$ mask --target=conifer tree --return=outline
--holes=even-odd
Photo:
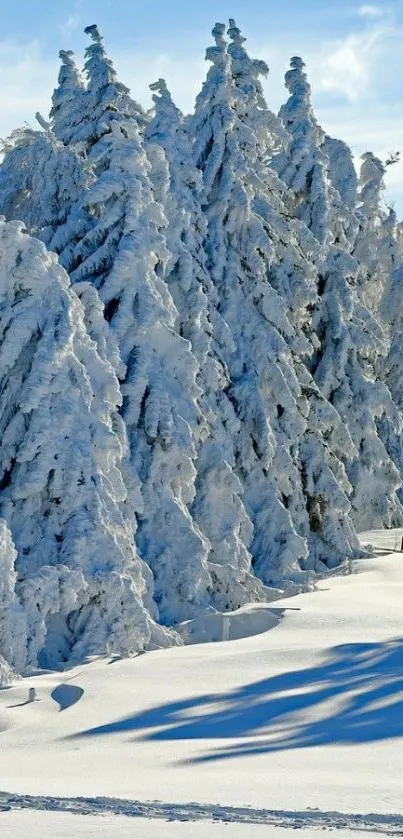
[[[381,160],[368,151],[362,157],[359,182],[358,205],[357,210],[358,228],[354,246],[354,255],[359,264],[358,279],[358,290],[364,301],[375,317],[379,316],[380,301],[382,297],[388,277],[392,268],[384,251],[386,230],[384,226],[388,215],[381,205],[382,195],[385,189],[384,179],[386,170]],[[380,353],[385,347],[385,339],[380,341]]]
[[[294,329],[300,333],[300,341],[293,335],[293,349],[302,354],[309,349],[306,337],[307,308],[315,301],[316,289],[316,271],[314,261],[319,249],[316,240],[307,230],[305,225],[299,224],[289,215],[285,202],[287,194],[286,186],[277,176],[272,168],[273,124],[263,94],[260,75],[267,75],[268,69],[264,62],[250,60],[244,45],[245,40],[231,18],[229,33],[232,39],[228,51],[231,56],[231,72],[239,94],[236,106],[237,117],[246,132],[253,131],[253,163],[251,167],[250,178],[254,209],[261,221],[271,246],[272,254],[268,282],[286,302],[288,318]],[[279,143],[285,152],[290,142],[290,135],[282,128]],[[277,125],[283,126],[278,119]]]
[[[169,257],[163,233],[166,222],[161,206],[155,201],[149,175],[150,168],[136,122],[113,123],[110,132],[104,139],[109,168],[103,169],[88,194],[88,208],[97,218],[97,223],[82,240],[79,249],[81,264],[72,276],[74,282],[85,280],[95,283],[105,307],[105,316],[115,334],[127,372],[122,382],[123,402],[122,415],[127,426],[131,451],[131,466],[142,485],[142,509],[138,510],[137,544],[141,555],[150,566],[155,578],[155,595],[163,621],[172,622],[190,617],[209,601],[208,591],[211,581],[207,566],[208,544],[191,517],[189,509],[194,497],[196,446],[196,430],[201,419],[198,404],[200,390],[196,381],[198,366],[189,344],[175,329],[178,315],[163,276],[165,264]]]
[[[146,115],[141,105],[131,98],[129,90],[118,78],[112,62],[106,53],[103,43],[103,39],[96,24],[85,28],[85,33],[91,37],[92,42],[85,52],[85,73],[87,80],[87,107],[83,116],[81,134],[85,139],[87,146],[87,152],[94,160],[98,160],[98,141],[110,132],[113,123],[123,120],[133,119],[139,127],[144,127],[147,121]],[[105,158],[103,154],[103,165],[105,165]]]
[[[251,59],[244,46],[246,40],[237,26],[235,21],[232,17],[229,21],[228,34],[230,40],[228,51],[231,59],[230,70],[233,80],[237,88],[244,96],[247,101],[253,101],[254,105],[252,112],[248,115],[249,123],[259,137],[261,133],[264,146],[264,151],[267,163],[273,156],[289,146],[290,137],[282,121],[268,107],[264,94],[261,77],[267,77],[269,73],[269,68],[265,61],[258,59]]]
[[[388,416],[394,423],[396,411],[388,389],[374,378],[373,357],[378,355],[380,326],[371,315],[354,290],[357,280],[357,261],[338,245],[331,245],[322,268],[319,305],[314,315],[313,326],[320,339],[320,346],[313,360],[314,377],[321,391],[336,409],[354,445],[354,451],[347,445],[345,460],[348,476],[353,488],[351,499],[354,525],[359,530],[399,524],[402,515],[396,492],[400,485],[399,475],[388,455],[378,430],[378,421]]]
[[[19,219],[23,220],[28,229],[32,229],[35,223],[35,211],[31,199],[32,187],[35,165],[42,140],[42,132],[24,128],[15,130],[3,143],[3,157],[0,167],[0,212],[8,220]]]
[[[401,358],[403,327],[402,309],[403,299],[403,256],[400,248],[397,217],[394,209],[390,208],[389,213],[381,220],[376,239],[376,265],[384,270],[384,278],[379,303],[379,311],[383,327],[388,337],[387,353],[382,357],[377,356],[377,375],[388,388],[396,407],[395,415],[383,416],[378,423],[378,429],[387,450],[398,470],[403,481],[403,382]],[[403,492],[401,487],[399,493],[400,502],[403,502]]]
[[[277,443],[271,420],[276,415],[287,441],[293,437],[296,447],[303,428],[303,416],[297,405],[299,398],[303,402],[285,337],[293,333],[282,299],[266,281],[272,257],[272,248],[260,218],[254,210],[256,143],[254,131],[237,116],[245,104],[245,94],[234,85],[224,36],[225,26],[216,23],[213,33],[216,45],[207,50],[207,57],[213,65],[197,101],[192,127],[196,163],[203,172],[204,192],[203,200],[208,224],[206,246],[208,265],[217,292],[220,313],[230,328],[234,347],[223,348],[223,361],[228,369],[230,380],[228,394],[240,423],[240,431],[235,440],[237,474],[244,488],[246,506],[254,526],[252,550],[256,569],[266,583],[300,577],[299,561],[307,555],[306,542],[295,530],[277,479],[286,485],[288,475],[282,476],[273,469]]]
[[[73,148],[63,146],[54,136],[50,130],[45,132],[23,129],[13,133],[5,145],[5,153],[0,169],[0,211],[8,221],[17,218],[23,221],[31,235],[41,239],[49,249],[57,253],[61,264],[69,271],[75,269],[74,252],[76,246],[93,223],[91,218],[84,208],[86,193],[93,179],[92,169],[82,161]]]
[[[304,61],[298,57],[293,57],[290,63],[292,68],[286,73],[285,84],[291,95],[288,100],[281,108],[279,115],[292,138],[289,146],[280,153],[273,164],[280,177],[291,190],[290,206],[295,216],[305,223],[320,243],[325,242],[328,229],[328,187],[325,161],[322,149],[325,138],[324,132],[317,123],[310,101],[310,87],[306,77]]]
[[[72,52],[62,50],[59,55],[62,60],[57,87],[52,96],[51,125],[56,137],[66,144],[75,146],[79,152],[96,160],[98,156],[96,145],[111,129],[111,122],[133,118],[140,127],[144,127],[147,121],[147,117],[141,105],[131,98],[129,89],[119,80],[112,62],[105,50],[102,36],[97,25],[92,25],[85,28],[85,33],[90,36],[92,42],[85,51],[84,73],[87,83],[83,83],[82,77],[75,65]]]
[[[1,456],[0,514],[8,523],[18,552],[16,593],[23,607],[27,623],[27,665],[53,664],[108,650],[131,652],[156,643],[170,643],[170,636],[158,628],[146,607],[152,604],[151,576],[134,549],[133,524],[125,509],[127,491],[123,481],[121,465],[126,456],[126,438],[116,410],[121,398],[117,380],[110,365],[100,356],[86,331],[81,304],[69,285],[67,275],[40,242],[24,234],[21,222],[0,223],[0,284],[3,303],[0,318],[0,371],[2,398],[0,414]]]
[[[17,671],[23,672],[26,664],[27,634],[26,617],[16,595],[15,589],[16,577],[15,564],[17,555],[10,532],[5,521],[1,518],[0,523],[0,687],[2,686],[1,677],[1,662],[2,658]]]
[[[237,116],[248,131],[252,125],[255,133],[252,186],[255,212],[259,216],[271,248],[271,258],[266,280],[284,301],[291,329],[284,333],[301,391],[295,407],[300,416],[300,437],[295,436],[295,428],[271,412],[271,421],[277,443],[273,466],[281,492],[297,532],[306,539],[309,547],[309,557],[302,565],[311,569],[322,567],[322,562],[333,567],[358,551],[358,540],[346,516],[350,508],[346,494],[351,488],[339,456],[344,447],[339,445],[342,429],[339,417],[318,391],[306,367],[316,341],[310,326],[311,311],[317,300],[316,280],[317,272],[316,263],[321,254],[321,246],[302,222],[287,213],[285,187],[268,166],[267,157],[271,145],[270,127],[260,99],[259,64],[251,62],[243,45],[244,41],[233,21],[230,33],[234,43],[229,48],[233,62],[236,55],[237,78],[249,79],[243,90],[243,99],[237,103]]]
[[[291,205],[298,217],[303,219],[323,247],[317,260],[319,297],[313,311],[312,327],[319,344],[312,357],[310,367],[319,388],[337,411],[347,430],[344,461],[348,477],[352,487],[351,499],[354,525],[358,529],[387,526],[400,520],[401,512],[396,493],[399,483],[399,476],[387,453],[379,434],[377,422],[385,415],[391,418],[396,414],[388,389],[374,377],[373,357],[379,354],[379,343],[384,340],[384,334],[378,320],[369,309],[360,291],[359,263],[353,255],[358,229],[357,218],[333,186],[328,176],[328,163],[324,150],[325,136],[314,115],[310,99],[310,89],[301,59],[294,58],[285,79],[291,95],[287,103],[281,108],[280,113],[293,140],[286,154],[280,155],[276,167],[292,190]]]
[[[191,342],[193,352],[201,364],[205,362],[211,339],[211,331],[206,293],[209,280],[203,249],[203,237],[205,233],[205,224],[201,209],[200,196],[202,183],[200,173],[195,167],[192,157],[191,145],[185,128],[182,114],[173,102],[164,80],[160,80],[150,86],[153,93],[154,115],[145,132],[146,151],[150,158],[155,154],[155,148],[164,152],[160,169],[159,182],[154,185],[154,192],[162,204],[167,220],[165,235],[169,256],[165,271],[165,278],[174,301],[178,314],[177,328],[181,335]]]
[[[206,235],[206,221],[201,209],[202,177],[194,162],[190,139],[180,112],[173,102],[163,79],[152,85],[155,112],[145,134],[149,154],[154,143],[163,149],[168,164],[167,183],[160,172],[159,193],[168,221],[166,237],[169,254],[165,277],[177,310],[176,328],[180,334],[189,341],[198,364],[197,381],[200,389],[199,404],[201,421],[197,433],[197,465],[196,494],[191,510],[193,516],[210,541],[209,568],[212,580],[212,603],[222,609],[235,608],[252,599],[262,599],[265,595],[262,585],[251,573],[251,558],[248,548],[251,540],[252,526],[242,501],[242,487],[234,472],[234,450],[231,435],[239,431],[239,422],[225,392],[228,382],[224,367],[219,361],[213,343],[229,343],[229,330],[218,313],[216,294],[207,269],[204,242]]]
[[[58,86],[54,91],[52,97],[52,107],[50,111],[51,128],[55,137],[65,145],[76,144],[80,141],[80,127],[83,116],[83,112],[86,108],[88,98],[83,78],[74,61],[74,52],[61,50],[59,56],[62,62],[58,78]]]
[[[327,174],[330,181],[333,186],[337,191],[343,203],[347,205],[350,210],[355,210],[357,199],[358,181],[351,150],[346,143],[341,140],[332,138],[326,134],[323,145],[323,151],[327,160]]]

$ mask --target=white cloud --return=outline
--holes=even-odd
[[[58,59],[46,59],[42,53],[40,47],[36,41],[22,43],[10,39],[0,41],[0,84],[2,104],[0,115],[0,136],[6,136],[15,128],[20,126],[26,121],[35,126],[35,112],[39,110],[46,115],[49,109],[51,95],[57,77],[58,67]]]
[[[384,12],[380,7],[373,5],[361,5],[357,10],[358,15],[365,17],[374,18],[383,16]]]
[[[352,102],[358,100],[366,94],[377,59],[377,48],[384,43],[391,31],[390,27],[382,26],[376,26],[371,29],[361,33],[350,33],[344,39],[324,45],[319,54],[312,59],[313,72],[312,78],[317,90],[328,91],[333,91],[343,95]]]
[[[80,14],[77,12],[72,12],[61,25],[59,28],[62,37],[66,37],[70,35],[80,28],[82,22]]]

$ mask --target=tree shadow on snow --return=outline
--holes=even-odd
[[[59,711],[65,710],[73,706],[81,699],[84,694],[84,689],[78,686],[68,683],[62,683],[55,688],[51,693],[51,697],[59,706]]]
[[[75,736],[98,736],[127,731],[143,732],[138,739],[153,741],[208,739],[249,738],[259,736],[259,740],[229,743],[197,758],[193,762],[202,762],[240,756],[333,744],[343,745],[374,741],[403,736],[403,638],[383,643],[341,645],[331,649],[327,660],[317,666],[298,671],[293,671],[249,684],[225,693],[207,695],[158,706],[126,718],[81,733]]]

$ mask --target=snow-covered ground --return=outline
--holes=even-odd
[[[378,552],[377,557],[355,563],[353,576],[327,578],[317,591],[243,611],[242,632],[267,631],[223,643],[203,644],[147,653],[130,660],[98,660],[63,673],[44,673],[0,691],[0,790],[0,839],[52,837],[84,839],[96,834],[103,839],[205,839],[283,838],[291,828],[312,837],[332,829],[336,837],[403,835],[403,748],[403,631],[402,627],[403,555]],[[373,544],[394,548],[397,533],[372,532],[364,537]],[[35,687],[38,701],[26,704],[29,687]],[[256,615],[260,610],[270,611],[272,616]]]

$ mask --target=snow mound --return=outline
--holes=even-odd
[[[281,616],[284,610],[280,609],[275,610],[263,604],[252,604],[244,607],[236,611],[223,613],[222,612],[208,613],[191,620],[185,621],[179,624],[175,628],[182,638],[185,644],[194,644],[237,640],[261,634],[278,625]]]

